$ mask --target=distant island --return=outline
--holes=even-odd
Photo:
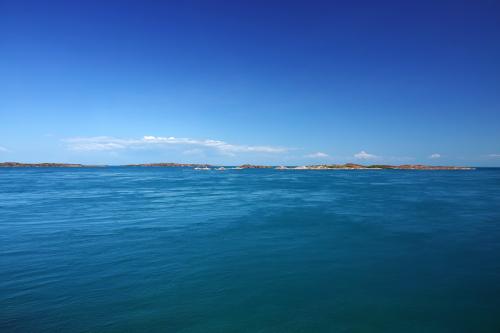
[[[343,164],[327,164],[300,166],[279,166],[259,165],[245,164],[235,167],[230,168],[218,167],[208,164],[176,163],[147,163],[143,164],[137,164],[121,165],[121,167],[165,167],[170,168],[174,167],[189,168],[193,168],[197,170],[210,170],[214,169],[219,170],[235,169],[239,170],[244,169],[265,169],[288,170],[472,170],[475,169],[471,167],[453,166],[431,166],[416,164],[394,165],[364,165],[351,163]],[[2,162],[0,167],[9,167],[13,168],[22,167],[50,167],[71,168],[106,167],[106,165],[91,165],[68,163],[30,163],[8,162]]]
[[[4,163],[0,163],[0,167],[65,167],[69,168],[88,167],[92,167],[94,166],[80,164],[66,163],[29,163],[9,162],[2,162]]]
[[[277,167],[277,169],[284,170],[290,169],[315,170],[330,170],[334,169],[347,170],[385,170],[389,169],[398,170],[471,170],[475,169],[471,167],[451,166],[430,166],[417,164],[413,165],[412,164],[398,165],[363,165],[351,163],[345,164],[331,164],[315,165],[292,167]]]
[[[244,164],[240,166],[239,167],[239,168],[244,169],[266,169],[273,168],[273,166],[258,165]]]
[[[200,168],[208,168],[212,167],[212,165],[206,164],[196,164],[176,163],[148,163],[144,164],[129,164],[124,166],[133,167],[181,167]]]

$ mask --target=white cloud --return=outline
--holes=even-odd
[[[488,157],[496,158],[500,158],[500,154],[489,154]]]
[[[438,153],[434,153],[430,155],[429,158],[432,159],[437,159],[441,157],[442,156]]]
[[[0,146],[0,152],[9,152],[9,150],[7,148]]]
[[[321,152],[317,152],[315,153],[310,154],[304,156],[307,158],[325,158],[329,157],[329,155],[325,153]]]
[[[195,148],[201,148],[212,149],[224,154],[233,155],[236,153],[245,153],[249,152],[262,153],[284,153],[290,149],[284,147],[264,146],[238,145],[228,143],[224,141],[208,139],[202,140],[188,138],[145,136],[139,139],[125,139],[103,136],[98,137],[83,137],[71,138],[64,140],[67,144],[69,149],[79,151],[113,151],[127,149],[137,149],[171,147],[174,146],[180,147],[185,146],[191,150]]]
[[[183,150],[183,154],[190,155],[201,155],[203,154],[203,150],[198,148],[193,148],[195,149],[191,149],[184,151]]]
[[[67,143],[69,149],[73,150],[82,151],[89,151],[96,150],[94,151],[114,150],[125,149],[131,147],[140,143],[140,140],[126,140],[103,136],[97,137],[80,137],[67,139],[63,140]]]
[[[378,156],[371,154],[368,153],[364,151],[362,151],[358,153],[353,156],[357,159],[361,159],[366,160],[374,159],[378,158]]]

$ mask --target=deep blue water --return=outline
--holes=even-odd
[[[106,168],[70,169],[44,168],[0,169],[0,332],[454,332],[500,332],[500,169],[480,169],[472,171],[424,171],[372,170],[294,171],[258,170],[195,171],[188,168]]]

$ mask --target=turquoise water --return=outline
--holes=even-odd
[[[113,167],[81,169],[0,169],[0,332],[454,332],[500,332],[500,169],[480,169],[473,171],[414,171],[382,170],[286,171],[263,170],[195,171],[190,169]]]

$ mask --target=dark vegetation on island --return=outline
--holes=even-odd
[[[470,167],[450,166],[430,166],[417,164],[393,165],[365,165],[350,163],[345,164],[327,164],[303,166],[277,166],[259,165],[245,164],[232,169],[265,169],[292,170],[356,170],[354,169],[363,170],[428,170],[468,170],[475,169]],[[0,163],[0,167],[57,167],[74,168],[97,167],[106,167],[106,165],[91,165],[67,163],[30,163],[8,162]],[[175,167],[205,169],[214,168],[215,166],[208,164],[176,163],[148,163],[144,164],[134,164],[124,165],[124,167]]]
[[[238,167],[245,169],[266,169],[273,168],[273,166],[258,165],[244,164]]]

